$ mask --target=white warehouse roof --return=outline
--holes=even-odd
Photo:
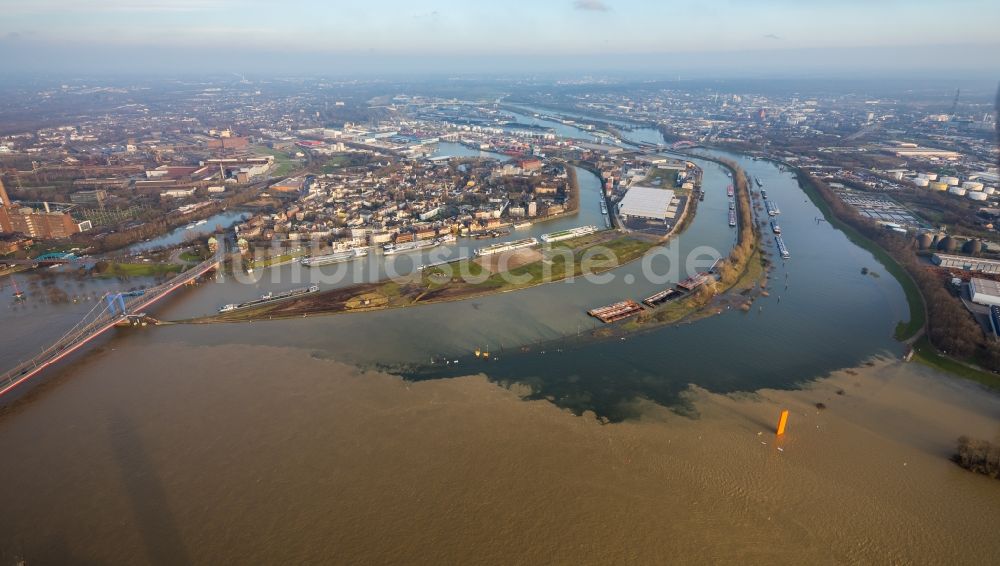
[[[995,281],[978,278],[972,278],[970,281],[970,292],[973,302],[984,305],[1000,305],[1000,283]]]
[[[668,209],[674,197],[674,190],[637,186],[629,189],[618,206],[619,213],[624,216],[663,220],[674,217],[674,213],[669,213]]]

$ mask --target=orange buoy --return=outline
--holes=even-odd
[[[782,410],[779,421],[777,429],[777,436],[780,436],[784,434],[787,422],[789,411],[787,410]]]

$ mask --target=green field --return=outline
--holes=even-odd
[[[152,277],[175,274],[182,272],[182,266],[175,264],[151,263],[114,263],[108,265],[104,270],[96,274],[97,277],[104,278],[110,278],[119,277],[123,278],[140,277]]]

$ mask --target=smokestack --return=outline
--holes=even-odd
[[[11,202],[4,186],[2,179],[0,179],[0,203],[3,207],[7,208],[11,207]]]

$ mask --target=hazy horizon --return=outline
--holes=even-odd
[[[719,1],[706,5],[675,1],[657,3],[628,0],[562,0],[539,5],[519,0],[502,3],[410,2],[379,0],[363,3],[305,1],[280,7],[257,0],[104,0],[3,0],[5,18],[0,24],[0,47],[9,55],[0,62],[0,71],[8,73],[278,73],[361,74],[410,73],[475,74],[504,73],[621,73],[695,78],[724,75],[753,77],[842,76],[854,73],[897,77],[933,74],[989,78],[1000,75],[1000,43],[993,28],[1000,19],[1000,4],[978,0],[953,1],[944,11],[937,2],[855,1],[831,4],[783,0]]]

